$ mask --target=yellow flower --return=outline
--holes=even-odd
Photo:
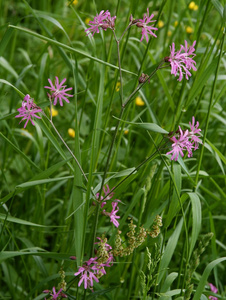
[[[145,102],[141,99],[142,98],[138,96],[137,98],[136,96],[135,102],[137,106],[144,106],[145,104]]]
[[[169,30],[167,33],[167,35],[169,38],[172,34],[173,33]]]
[[[68,131],[69,136],[73,138],[75,137],[75,130],[71,128],[69,128]]]
[[[91,20],[91,18],[87,17],[85,19],[85,24],[87,24],[88,25]]]
[[[119,82],[118,81],[115,88],[117,93],[120,89],[120,87],[121,83]]]
[[[195,5],[196,5],[194,1],[193,1],[191,2],[190,2],[189,6],[188,6],[190,10],[194,10]]]
[[[51,109],[52,113],[52,117],[54,117],[58,115],[58,111],[52,107],[52,111]]]
[[[174,23],[174,27],[177,27],[178,25],[178,21],[175,21]]]
[[[72,4],[77,5],[78,4],[78,0],[73,0]]]
[[[129,131],[127,128],[124,132],[125,136],[126,135],[130,132]]]
[[[194,11],[198,10],[198,5],[195,5],[193,9]]]
[[[161,28],[164,26],[164,22],[161,20],[159,20],[157,25],[160,29]]]
[[[192,27],[188,26],[186,28],[186,32],[190,34],[194,32],[193,31]]]

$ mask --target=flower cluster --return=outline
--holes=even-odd
[[[172,47],[170,47],[171,53],[169,57],[165,57],[165,62],[170,62],[171,68],[171,74],[175,75],[176,77],[179,72],[179,76],[178,81],[181,81],[184,73],[187,80],[188,80],[191,75],[190,71],[192,68],[195,72],[197,70],[195,66],[196,62],[192,59],[197,55],[194,54],[196,41],[189,47],[187,42],[185,39],[185,46],[181,45],[181,47],[179,51],[175,52],[175,45],[176,44],[172,43]]]
[[[120,218],[121,217],[116,215],[116,214],[119,210],[118,206],[118,202],[120,202],[120,200],[116,199],[111,203],[112,207],[112,211],[111,212],[107,212],[105,209],[101,212],[105,215],[109,217],[110,217],[110,222],[111,222],[117,227],[119,226],[119,222],[116,220]],[[100,197],[99,193],[96,194],[96,198],[100,200],[98,201],[102,201],[101,203],[101,208],[102,208],[106,205],[106,201],[103,201],[103,199],[108,200],[109,200],[114,196],[114,192],[110,193],[110,189],[108,185],[106,185],[106,189],[104,186],[103,189],[104,193],[106,197],[105,198],[102,196]]]
[[[69,99],[68,101],[67,97],[73,97],[73,95],[66,93],[67,91],[72,90],[72,87],[66,89],[67,86],[66,85],[62,85],[65,83],[66,79],[65,77],[59,84],[59,79],[56,75],[55,80],[55,86],[49,78],[48,80],[50,84],[50,88],[49,86],[45,86],[44,88],[49,89],[53,93],[49,94],[48,92],[48,95],[50,99],[54,99],[53,105],[56,105],[58,100],[59,100],[60,106],[63,106],[63,102],[62,99],[69,103]]]
[[[200,133],[201,129],[197,128],[199,127],[199,123],[198,121],[195,126],[195,120],[194,116],[193,115],[192,119],[192,123],[189,122],[190,128],[190,132],[188,129],[184,131],[182,130],[180,126],[179,127],[179,131],[177,131],[175,135],[169,139],[172,143],[172,150],[166,153],[168,156],[168,154],[172,154],[171,159],[177,161],[179,156],[179,153],[183,158],[184,154],[184,150],[188,152],[188,157],[192,157],[193,153],[192,154],[193,149],[194,151],[198,149],[199,144],[203,142],[200,139]]]
[[[149,10],[147,7],[147,14],[144,14],[143,19],[139,19],[139,21],[135,23],[137,27],[142,28],[142,36],[140,41],[142,41],[144,38],[145,36],[147,43],[148,41],[148,34],[149,34],[157,38],[157,37],[153,31],[154,30],[158,30],[158,28],[154,27],[153,27],[150,25],[147,24],[157,21],[152,19],[154,16],[154,14],[151,14],[149,17]]]
[[[78,272],[77,272],[73,275],[77,276],[80,275],[80,279],[78,285],[79,287],[84,281],[84,288],[87,289],[87,288],[92,289],[93,285],[93,279],[94,281],[99,282],[99,278],[106,274],[105,267],[111,267],[112,265],[113,259],[112,248],[108,243],[107,245],[107,240],[103,235],[102,238],[96,237],[100,241],[96,243],[94,243],[98,245],[97,256],[93,258],[91,258],[83,264],[83,266],[79,268]]]
[[[42,119],[41,118],[41,117],[35,114],[43,112],[42,111],[42,109],[36,105],[33,101],[35,100],[33,98],[32,100],[29,94],[27,94],[22,102],[22,106],[18,109],[19,114],[15,116],[17,118],[22,117],[22,120],[19,122],[21,122],[24,120],[26,120],[24,127],[25,129],[29,121],[31,121],[32,125],[36,125],[34,123],[34,118]]]
[[[114,30],[116,16],[111,17],[111,15],[109,11],[104,12],[104,10],[103,9],[100,13],[95,16],[93,21],[89,21],[89,24],[90,28],[86,29],[87,35],[91,33],[92,33],[92,37],[95,33],[99,33],[99,29],[102,29],[106,31],[108,28],[112,30]]]
[[[56,300],[59,298],[57,297],[63,298],[67,298],[67,295],[62,292],[62,287],[57,293],[55,287],[54,288],[53,286],[52,291],[48,290],[44,290],[43,293],[47,293],[51,296],[53,297],[50,299],[54,299]],[[46,298],[44,299],[46,300]]]

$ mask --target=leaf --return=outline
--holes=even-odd
[[[200,200],[197,194],[195,193],[188,193],[189,196],[191,200],[192,206],[192,233],[191,237],[189,257],[191,257],[191,255],[201,229],[201,223],[202,219],[201,206]]]
[[[171,261],[173,255],[178,242],[179,237],[182,229],[183,222],[183,218],[181,218],[181,219],[174,231],[170,237],[167,244],[161,260],[160,262],[159,271],[158,284],[159,284],[167,271],[168,266]]]
[[[222,19],[223,17],[223,15],[224,9],[222,5],[219,0],[211,0],[212,3],[216,9],[219,13],[221,17]]]
[[[9,25],[10,28],[13,28],[29,34],[40,39],[40,40],[44,40],[54,45],[60,46],[61,47],[67,50],[72,53],[81,54],[81,55],[99,63],[110,67],[114,69],[118,69],[118,67],[102,60],[98,58],[94,57],[87,53],[80,50],[75,49],[71,47],[57,41],[49,38],[45,36],[39,34],[27,29],[20,27],[12,25]],[[137,76],[138,75],[134,73],[124,69],[121,69],[121,71],[129,74]]]
[[[0,219],[3,220],[7,220],[7,221],[15,223],[29,226],[42,227],[53,227],[51,226],[42,225],[34,223],[24,220],[14,217],[1,213],[0,214]]]
[[[125,121],[116,117],[113,117],[118,120],[119,120],[124,123],[129,124],[130,124],[139,128],[155,132],[163,134],[168,134],[169,132],[161,128],[161,127],[154,123],[137,123]]]
[[[226,257],[222,257],[215,260],[208,264],[204,271],[202,276],[200,280],[199,279],[199,284],[196,290],[195,294],[193,298],[193,300],[200,300],[201,296],[202,293],[204,289],[207,282],[208,277],[213,268],[220,263],[224,261],[226,261]]]

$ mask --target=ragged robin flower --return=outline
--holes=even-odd
[[[193,115],[192,119],[192,123],[189,122],[190,127],[190,131],[188,130],[183,131],[179,125],[179,129],[174,136],[170,137],[170,141],[172,142],[172,150],[166,153],[167,155],[171,153],[171,160],[173,160],[177,161],[179,156],[179,154],[182,158],[184,155],[184,151],[188,151],[188,157],[192,157],[193,153],[193,149],[194,151],[198,149],[199,144],[203,142],[201,141],[200,137],[200,133],[201,129],[197,127],[199,127],[199,122],[196,122],[196,126],[195,123],[195,119]]]
[[[57,293],[55,287],[54,288],[53,286],[52,291],[48,290],[44,290],[43,293],[48,293],[51,297],[52,295],[51,299],[59,300],[58,299],[59,297],[59,299],[63,298],[67,298],[67,294],[66,296],[62,291],[62,287]],[[44,299],[46,300],[46,298]]]
[[[158,28],[152,26],[147,24],[155,22],[157,20],[152,20],[152,19],[154,16],[154,14],[151,14],[149,17],[149,10],[147,7],[147,14],[145,13],[143,17],[143,19],[139,19],[139,21],[135,23],[137,27],[142,28],[142,36],[140,41],[142,41],[144,38],[145,36],[147,43],[148,41],[148,34],[153,36],[157,38],[157,37],[153,31],[154,30],[158,30]]]
[[[42,109],[35,104],[33,99],[31,99],[29,94],[27,94],[22,102],[22,106],[18,109],[19,114],[14,117],[19,118],[21,117],[23,119],[19,122],[26,120],[24,127],[25,129],[29,121],[31,121],[32,125],[35,125],[34,121],[34,117],[35,118],[41,119],[41,117],[35,114],[43,112],[42,111]]]
[[[72,90],[72,87],[68,88],[65,88],[68,86],[62,84],[64,84],[66,80],[66,78],[64,78],[59,84],[59,79],[56,75],[55,80],[55,86],[49,78],[48,80],[51,86],[46,86],[43,88],[50,89],[51,93],[51,94],[48,93],[49,98],[52,100],[54,99],[53,105],[56,105],[58,100],[59,100],[60,106],[63,106],[63,101],[61,100],[65,100],[68,104],[69,102],[70,101],[66,98],[68,97],[72,97],[74,96],[65,92],[69,92],[67,91]]]
[[[194,54],[196,41],[189,47],[187,42],[185,39],[185,46],[181,45],[180,50],[176,52],[175,49],[175,44],[173,43],[171,48],[170,46],[171,53],[169,57],[165,57],[165,62],[170,62],[171,68],[171,74],[175,75],[176,77],[179,72],[179,76],[178,81],[182,80],[184,73],[187,80],[188,80],[191,75],[190,71],[192,68],[195,72],[197,70],[195,66],[196,62],[192,59],[197,55]]]
[[[100,13],[95,16],[93,21],[89,21],[89,24],[87,24],[91,27],[85,30],[86,33],[87,31],[87,35],[91,33],[92,33],[92,37],[95,33],[99,33],[100,31],[98,30],[102,29],[106,31],[108,28],[112,30],[114,30],[115,26],[115,22],[116,16],[111,17],[111,15],[109,11],[108,10],[104,12],[104,10],[103,9]]]
[[[211,283],[209,283],[209,284],[211,291],[212,292],[216,294],[218,291],[218,289]],[[214,296],[209,296],[208,299],[214,300],[218,300],[218,298]]]

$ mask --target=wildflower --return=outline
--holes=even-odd
[[[68,131],[69,136],[73,138],[75,137],[75,130],[71,128],[69,128]]]
[[[172,31],[169,30],[167,33],[167,35],[169,38],[172,34]]]
[[[60,106],[64,106],[63,105],[62,99],[69,103],[69,100],[65,97],[72,97],[74,96],[66,93],[66,92],[73,89],[71,88],[73,87],[67,88],[66,89],[66,85],[62,85],[65,83],[66,79],[65,77],[59,84],[59,80],[57,76],[55,78],[55,87],[54,85],[50,79],[48,79],[48,80],[50,84],[50,88],[49,86],[45,86],[44,88],[48,89],[52,92],[51,96],[50,94],[47,95],[51,98],[49,99],[54,99],[54,101],[53,105],[56,105],[59,98],[59,100]]]
[[[24,127],[25,129],[27,125],[29,120],[31,121],[32,125],[36,125],[34,123],[34,118],[42,119],[41,118],[41,117],[35,114],[43,112],[42,111],[42,109],[36,105],[33,101],[33,99],[31,99],[29,94],[27,94],[22,102],[22,106],[18,109],[19,114],[15,116],[17,118],[22,117],[22,119],[20,122],[20,123],[24,120],[26,120]]]
[[[109,200],[113,197],[114,193],[112,193],[114,192],[110,193],[110,189],[108,185],[106,185],[106,189],[104,186],[103,189],[105,196],[108,196],[104,199],[106,200]],[[106,203],[106,201],[105,201],[101,203],[101,208],[103,208],[103,207]],[[98,199],[99,199],[100,194],[98,192],[96,195],[97,200]],[[102,195],[100,198],[100,201],[102,201],[104,197]]]
[[[91,20],[89,17],[86,17],[85,20],[85,24],[87,24],[88,25]]]
[[[210,288],[213,293],[217,293],[218,291],[218,290],[213,284],[209,283]],[[209,296],[208,300],[209,299],[214,300],[218,300],[218,298],[213,296]]]
[[[171,48],[170,46],[171,53],[169,57],[165,57],[165,61],[166,61],[170,62],[171,68],[171,74],[172,74],[176,76],[179,71],[179,76],[178,81],[181,81],[184,73],[187,80],[188,80],[191,75],[190,71],[192,68],[195,72],[197,70],[195,66],[196,62],[193,59],[194,56],[197,56],[192,52],[196,51],[194,47],[196,43],[196,40],[188,49],[188,44],[186,40],[185,42],[185,46],[181,45],[180,51],[176,52],[175,51],[175,44],[173,43]]]
[[[50,296],[52,296],[51,300],[52,299],[58,300],[57,299],[59,298],[57,297],[63,298],[67,298],[67,294],[66,296],[62,291],[62,287],[57,293],[55,287],[52,288],[52,294],[51,291],[47,290],[44,290],[43,293],[50,293]]]
[[[124,132],[125,136],[126,135],[130,132],[129,131],[127,128]]]
[[[172,142],[172,150],[166,153],[168,156],[168,154],[172,154],[171,159],[177,161],[180,154],[183,158],[184,154],[183,151],[187,151],[188,153],[188,157],[192,157],[192,153],[193,149],[194,151],[198,149],[198,144],[203,142],[199,139],[201,129],[198,129],[199,123],[198,121],[195,126],[195,119],[196,118],[192,117],[192,124],[189,122],[190,127],[191,131],[187,130],[186,131],[182,131],[181,127],[179,125],[179,133],[175,136],[171,137],[170,140]]]
[[[175,21],[174,23],[174,27],[177,27],[178,25],[178,21]]]
[[[73,0],[72,4],[77,5],[78,4],[78,0]]]
[[[119,226],[119,222],[116,220],[120,218],[121,217],[116,215],[116,214],[119,210],[118,205],[117,207],[118,203],[119,202],[112,202],[112,211],[110,213],[105,211],[106,210],[103,210],[103,214],[104,214],[110,217],[110,222],[111,222],[117,227]]]
[[[198,10],[198,5],[195,5],[193,9],[194,11]]]
[[[117,82],[115,89],[117,93],[120,89],[121,83],[119,82]]]
[[[52,117],[54,117],[58,115],[58,111],[52,107],[51,111],[52,115]]]
[[[105,13],[103,9],[101,12],[94,17],[94,21],[89,21],[89,24],[90,28],[86,29],[87,35],[91,33],[92,31],[92,37],[95,33],[99,33],[99,29],[102,29],[106,31],[108,28],[114,30],[116,16],[112,17],[111,16],[110,12],[107,10]]]
[[[193,28],[189,26],[186,27],[186,32],[189,34],[193,33]]]
[[[164,26],[164,22],[161,20],[159,20],[157,25],[158,25],[159,28],[162,28]]]
[[[198,148],[198,144],[202,142],[197,135],[201,136],[200,135],[200,131],[201,131],[200,127],[198,130],[199,124],[199,123],[198,121],[195,126],[195,122],[195,118],[193,115],[192,119],[192,123],[189,122],[191,132],[190,130],[189,135],[191,139],[191,141],[193,141],[195,145],[194,150],[197,150]]]
[[[93,280],[97,281],[95,282],[99,282],[99,281],[95,274],[98,269],[96,265],[97,265],[97,257],[93,258],[91,258],[83,264],[83,266],[79,268],[78,272],[77,272],[73,275],[77,276],[80,274],[81,274],[79,283],[78,284],[79,287],[84,281],[84,287],[85,289],[93,287]]]
[[[144,106],[145,104],[145,103],[142,99],[142,98],[138,96],[137,98],[136,96],[135,102],[137,106]]]
[[[151,14],[151,16],[149,16],[149,10],[147,7],[147,14],[144,14],[143,19],[139,19],[139,20],[136,24],[137,27],[142,28],[142,36],[140,41],[142,41],[145,36],[147,43],[148,41],[148,34],[149,34],[157,38],[158,37],[154,34],[153,30],[158,30],[158,28],[150,26],[150,24],[148,27],[148,23],[157,21],[152,19],[154,16],[154,14]]]

